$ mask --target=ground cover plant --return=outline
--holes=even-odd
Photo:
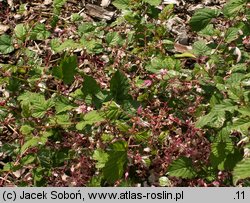
[[[84,13],[85,3],[100,5],[100,1],[55,0],[19,1],[1,0],[0,6],[0,186],[128,186],[202,186],[250,186],[250,144],[249,140],[250,114],[250,0],[231,0],[221,3],[200,4],[200,0],[187,2],[152,0],[113,0],[107,8],[115,15],[107,19],[92,17]],[[187,38],[183,36],[179,29],[175,32],[172,25],[183,20]]]

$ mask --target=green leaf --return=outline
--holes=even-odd
[[[234,73],[230,75],[231,76],[227,78],[225,82],[226,82],[226,84],[230,87],[235,87],[236,85],[236,88],[241,86],[240,85],[240,84],[243,79],[244,79],[245,75],[246,74],[240,73]]]
[[[238,107],[229,101],[226,100],[220,104],[215,105],[207,115],[200,117],[196,123],[196,127],[201,128],[205,126],[208,126],[214,128],[219,128],[223,126],[225,120],[226,120],[225,116],[225,112],[228,112],[233,113]]]
[[[112,3],[117,9],[124,10],[128,8],[129,8],[129,2],[131,1],[127,0],[116,0],[113,2]]]
[[[124,141],[117,141],[110,146],[110,150],[108,152],[108,156],[109,154],[108,160],[106,163],[104,168],[103,169],[103,173],[104,177],[109,183],[113,183],[119,179],[123,177],[125,167],[127,163],[127,143]]]
[[[83,119],[84,121],[79,122],[76,126],[77,131],[78,130],[82,130],[84,129],[86,125],[92,125],[98,122],[104,121],[104,119],[97,111],[93,110],[94,111],[91,111],[86,114],[85,115]]]
[[[123,100],[127,100],[131,99],[131,95],[130,97],[129,92],[130,88],[129,81],[125,75],[120,71],[118,70],[111,79],[110,84],[110,91],[115,100],[119,103],[123,101]]]
[[[230,0],[230,1],[226,3],[226,4],[223,8],[223,14],[227,17],[231,18],[237,16],[238,16],[239,12],[242,11],[243,11],[244,7],[247,2],[247,0]]]
[[[104,105],[102,109],[102,113],[103,117],[104,117],[111,120],[115,120],[119,119],[119,118],[122,114],[122,110],[120,105],[119,105],[113,101],[112,102],[108,102],[104,103]]]
[[[208,36],[209,37],[214,35],[215,34],[215,30],[213,25],[212,24],[208,24],[205,28],[200,31],[199,32],[198,34],[202,36]]]
[[[82,91],[83,92],[85,96],[90,94],[91,95],[96,95],[99,91],[100,93],[101,89],[100,87],[94,78],[90,76],[84,75],[84,80],[83,84]]]
[[[84,81],[81,90],[84,95],[85,101],[88,104],[92,104],[98,109],[101,107],[102,103],[106,98],[108,96],[106,91],[102,90],[101,90],[100,86],[93,77],[85,75],[84,76]]]
[[[196,173],[194,169],[192,164],[192,160],[190,158],[184,157],[182,157],[172,162],[168,168],[168,172],[169,176],[171,176],[183,178],[189,178],[187,179],[195,178],[197,174]]]
[[[237,39],[239,35],[239,34],[238,30],[240,29],[233,27],[232,27],[228,29],[225,34],[225,40],[228,44],[229,43]]]
[[[67,113],[63,114],[59,114],[51,118],[49,123],[53,125],[61,125],[63,129],[64,128],[68,128],[72,123],[70,121],[69,114],[65,114]]]
[[[57,38],[51,40],[51,49],[57,53],[60,53],[66,50],[73,50],[79,47],[79,44],[74,41],[75,40],[69,39],[68,39],[63,42],[62,42]]]
[[[40,23],[37,23],[39,24],[36,24],[34,28],[32,30],[30,34],[30,39],[35,40],[43,40],[47,39],[50,35],[50,32],[46,30],[46,28],[44,24]]]
[[[56,98],[55,101],[55,105],[56,113],[59,114],[66,111],[73,109],[75,106],[76,105],[72,105],[72,104],[69,100],[69,99],[63,96],[60,96]]]
[[[55,9],[59,9],[62,8],[64,4],[65,4],[67,0],[53,0],[53,6]]]
[[[9,162],[7,163],[6,163],[1,171],[2,173],[2,171],[5,172],[6,171],[7,172],[8,171],[12,171],[14,166],[14,163],[13,162]]]
[[[18,101],[21,101],[21,105],[23,110],[25,110],[25,111],[28,116],[29,111],[31,112],[33,117],[40,118],[42,118],[45,114],[49,108],[51,108],[54,104],[53,100],[52,99],[46,100],[45,99],[44,95],[39,94],[37,93],[29,92],[25,92],[18,97]]]
[[[44,177],[48,177],[49,174],[48,169],[41,167],[35,167],[34,169],[33,167],[32,174],[33,182],[34,186],[38,187],[45,186],[47,182],[44,178]]]
[[[161,0],[142,0],[145,2],[153,6],[157,6],[163,1]]]
[[[0,38],[0,54],[8,54],[14,51],[14,46],[13,48],[11,37],[9,35],[3,34],[5,35],[1,35]]]
[[[49,100],[46,101],[43,96],[42,98],[41,96],[41,100],[38,100],[33,103],[32,108],[32,112],[33,110],[32,116],[36,117],[37,118],[42,118],[44,116],[48,109],[49,109],[54,105],[53,101],[49,99]]]
[[[240,108],[236,111],[240,112],[243,116],[249,116],[250,114],[250,106],[244,106]]]
[[[48,134],[44,134],[40,137],[33,137],[27,140],[22,146],[20,150],[21,155],[22,154],[29,148],[33,147],[37,147],[39,145],[44,145],[47,141],[47,140],[50,135]]]
[[[248,117],[242,117],[244,118],[240,118],[234,121],[232,126],[231,128],[232,130],[236,130],[242,133],[247,136],[249,131],[250,125],[250,118]]]
[[[242,179],[249,178],[250,176],[250,158],[247,158],[243,160],[238,163],[235,167],[233,171],[233,181],[234,185],[236,185],[238,181]]]
[[[37,158],[39,162],[40,165],[45,168],[50,168],[52,166],[53,162],[52,157],[53,153],[54,153],[52,149],[47,148],[44,148],[40,149],[37,153]]]
[[[72,13],[74,14],[71,14],[71,21],[73,22],[82,21],[83,19],[83,18],[80,14],[76,13]]]
[[[143,132],[139,132],[134,135],[135,141],[139,143],[143,142],[144,140],[144,142],[147,141],[151,134],[149,131],[141,131]]]
[[[108,160],[109,155],[101,149],[97,149],[94,151],[93,158],[96,162],[97,160],[96,166],[95,164],[96,168],[100,169],[103,168],[104,168],[105,165]]]
[[[25,41],[27,33],[27,30],[24,24],[20,24],[16,25],[16,26],[14,30],[14,32],[17,38],[21,40],[21,41]]]
[[[74,54],[73,56],[69,56],[62,59],[59,66],[54,68],[53,69],[53,75],[61,79],[62,79],[65,84],[70,84],[74,81],[74,77],[76,72],[77,64],[77,58]]]
[[[200,56],[210,55],[212,50],[208,47],[204,41],[198,41],[193,44],[193,49],[192,51],[195,55]]]
[[[80,35],[88,33],[95,31],[96,27],[93,23],[89,22],[86,22],[82,23],[80,26],[79,24],[78,31]]]
[[[120,121],[122,120],[116,120],[115,123],[118,129],[122,132],[128,132],[131,127],[132,126],[130,126],[125,122]]]
[[[201,128],[205,126],[213,127],[215,128],[219,128],[223,126],[225,119],[225,112],[219,111],[221,112],[212,111],[211,112],[204,116],[200,117],[198,121],[196,122],[196,126],[197,128]]]
[[[121,37],[120,37],[118,32],[110,32],[108,33],[107,33],[106,37],[106,41],[109,46],[116,46],[120,44],[121,42]]]
[[[211,9],[207,8],[203,8],[196,11],[194,15],[192,17],[190,21],[190,25],[193,31],[199,31],[206,27],[209,24],[211,20],[219,15],[219,10]]]
[[[20,160],[21,164],[25,166],[26,165],[33,163],[35,161],[36,157],[34,154],[29,154],[25,156]]]
[[[40,138],[38,137],[34,137],[30,139],[25,142],[22,146],[20,150],[20,153],[23,154],[28,148],[35,147],[39,145]]]
[[[67,161],[71,159],[70,154],[71,154],[69,149],[67,148],[64,148],[54,151],[52,158],[53,162],[52,166],[55,167],[63,166],[65,163]]]
[[[91,54],[99,54],[103,52],[103,48],[102,41],[100,39],[96,39],[86,40],[85,38],[81,38],[81,44],[85,47],[87,52]]]
[[[216,143],[212,143],[211,148],[211,152],[210,159],[212,166],[217,168],[217,166],[219,170],[225,170],[224,164],[226,159],[229,154],[232,154],[234,147],[232,142],[214,142]]]
[[[61,69],[62,67],[63,76],[63,80],[65,84],[71,84],[74,80],[74,76],[76,72],[77,64],[77,58],[75,55],[67,57],[65,59],[64,58],[60,64]]]
[[[23,125],[20,129],[21,133],[25,135],[27,135],[31,133],[34,129],[34,128],[29,125]]]
[[[160,73],[160,71],[165,69],[167,68],[169,70],[179,70],[181,66],[180,60],[174,59],[176,58],[168,57],[153,57],[150,62],[146,65],[146,70],[147,70],[153,73]]]

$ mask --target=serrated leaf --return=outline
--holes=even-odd
[[[41,97],[41,98],[40,102],[38,99],[37,101],[33,103],[32,108],[32,112],[33,110],[32,116],[37,117],[35,118],[40,118],[44,116],[48,109],[50,109],[53,105],[54,107],[54,103],[52,99],[47,100],[46,101],[44,97]]]
[[[200,117],[196,123],[196,126],[197,128],[201,128],[205,126],[213,127],[215,128],[219,128],[223,126],[225,119],[225,112],[221,111],[217,112],[215,111],[211,111],[211,112],[204,116]]]
[[[203,8],[196,11],[194,15],[192,17],[190,21],[190,25],[193,31],[199,31],[206,27],[209,24],[211,20],[219,15],[219,10],[211,9],[207,8]]]
[[[231,104],[230,100],[225,100],[219,104],[214,105],[214,106],[212,110],[216,112],[222,111],[221,112],[227,111],[231,113],[235,112],[234,111],[238,109],[238,107],[232,103]]]
[[[27,31],[27,30],[24,24],[20,24],[16,25],[16,26],[14,30],[14,34],[15,32],[16,37],[22,41],[24,41],[26,39]]]
[[[143,132],[139,132],[134,135],[135,141],[140,143],[144,141],[144,142],[147,141],[150,136],[151,133],[147,131],[141,131]]]
[[[25,156],[20,160],[20,161],[22,165],[26,165],[30,164],[35,161],[36,158],[34,154],[29,154]]]
[[[146,70],[150,71],[150,72],[159,74],[161,70],[165,70],[167,68],[169,70],[179,70],[181,66],[180,60],[174,59],[176,58],[168,57],[153,57],[150,62],[146,65]]]
[[[22,101],[21,102],[22,109],[28,111],[26,112],[31,111],[33,117],[40,118],[44,116],[48,109],[52,107],[54,104],[53,100],[51,99],[45,100],[45,96],[37,93],[29,92],[25,92],[18,97],[18,101]]]
[[[21,126],[20,130],[22,134],[27,135],[31,133],[34,129],[34,128],[29,125],[24,125],[22,126]]]
[[[250,176],[250,158],[247,158],[243,160],[238,163],[235,167],[233,171],[233,181],[234,185],[236,185],[238,181],[242,179],[249,178]]]
[[[238,12],[242,11],[247,1],[248,0],[230,0],[230,1],[226,3],[226,4],[223,8],[223,14],[226,16],[230,18],[230,17],[234,17],[238,15]]]
[[[11,37],[9,35],[3,34],[5,35],[1,35],[0,38],[0,54],[8,54],[14,51],[14,46],[13,48]]]
[[[97,161],[96,165],[95,163],[96,168],[100,169],[103,168],[108,160],[109,155],[101,149],[96,149],[94,152],[93,156],[92,156],[95,161]]]
[[[204,36],[213,36],[215,32],[214,26],[212,24],[208,24],[207,26],[200,31],[199,30],[199,35]]]
[[[82,91],[83,92],[85,96],[91,94],[89,95],[94,95],[101,91],[101,88],[100,87],[94,78],[90,76],[84,75],[84,80],[83,84]]]
[[[43,40],[47,39],[50,35],[50,32],[46,30],[46,28],[44,24],[40,23],[36,24],[35,26],[30,33],[30,39],[35,40]]]
[[[127,143],[124,141],[117,141],[110,146],[110,150],[108,152],[108,156],[109,154],[108,160],[106,163],[104,168],[103,169],[104,178],[110,183],[113,183],[119,179],[123,177],[125,167],[127,163]]]
[[[64,4],[65,4],[67,0],[53,0],[53,6],[55,9],[59,9],[62,8]]]
[[[62,68],[63,76],[63,80],[65,84],[70,84],[74,81],[74,77],[76,72],[77,64],[77,58],[74,54],[73,56],[66,57],[60,64],[61,68]]]
[[[152,6],[158,6],[161,2],[163,0],[142,0],[145,2],[151,5]]]
[[[225,40],[228,44],[229,43],[237,39],[239,34],[238,31],[240,29],[233,27],[232,27],[228,29],[225,34]]]
[[[169,176],[179,177],[182,178],[186,178],[190,179],[196,177],[196,172],[193,167],[191,159],[186,157],[182,157],[172,162],[168,168],[168,172]]]
[[[198,41],[193,44],[193,49],[192,51],[195,55],[200,56],[210,55],[211,53],[211,48],[208,47],[204,41]]]
[[[232,113],[239,108],[230,101],[231,100],[226,100],[218,104],[214,105],[214,106],[208,114],[204,116],[200,117],[196,123],[196,127],[201,128],[205,126],[207,126],[215,128],[219,128],[223,126],[225,120],[226,120],[225,116],[225,112],[229,112]]]
[[[70,122],[70,118],[68,114],[67,113],[63,114],[55,115],[55,116],[51,118],[50,123],[50,124],[55,125],[60,125],[64,128],[68,128],[72,123]]]
[[[131,126],[130,126],[125,122],[119,121],[121,120],[116,120],[115,125],[116,123],[117,128],[122,132],[128,132]]]
[[[85,47],[87,52],[91,54],[99,54],[103,52],[103,48],[102,41],[98,39],[96,39],[86,40],[85,38],[81,38],[81,44]]]
[[[93,110],[94,111],[91,111],[86,114],[85,115],[83,119],[84,121],[79,122],[76,126],[77,131],[78,130],[82,130],[84,129],[86,125],[92,125],[98,122],[104,121],[104,119],[97,111]]]
[[[120,71],[118,70],[111,79],[110,84],[110,91],[112,95],[114,98],[118,103],[124,101],[122,100],[127,100],[131,99],[131,96],[129,94],[130,87],[128,78]]]
[[[250,126],[250,118],[248,117],[242,117],[244,118],[240,118],[234,121],[232,126],[231,128],[232,130],[236,130],[246,135],[248,135],[248,133]]]
[[[78,30],[78,31],[81,35],[84,34],[95,31],[96,27],[93,23],[89,22],[84,22],[83,24],[79,25]]]
[[[39,145],[40,138],[38,137],[34,137],[30,139],[25,142],[22,146],[20,150],[20,153],[23,154],[28,148],[35,147]]]
[[[60,53],[66,50],[70,50],[75,49],[79,47],[79,44],[74,41],[75,40],[69,39],[68,39],[63,42],[62,42],[57,38],[51,40],[51,49],[57,53]]]
[[[232,153],[234,148],[233,143],[231,142],[213,142],[211,146],[211,151],[210,160],[213,167],[218,167],[219,170],[225,170],[224,165],[223,165],[228,155]]]
[[[124,10],[128,8],[129,8],[129,0],[116,0],[113,2],[112,3],[117,9]]]
[[[117,120],[122,114],[122,110],[120,106],[121,105],[119,105],[113,101],[111,102],[104,103],[104,105],[102,109],[102,115],[106,118],[112,120]]]
[[[74,81],[74,77],[76,72],[77,64],[77,58],[74,54],[73,56],[69,56],[62,59],[59,66],[53,68],[53,75],[61,79],[62,79],[65,84],[70,84]]]
[[[227,85],[234,87],[239,87],[242,80],[244,79],[245,75],[246,74],[240,73],[234,73],[230,75],[231,76],[227,78],[225,82],[226,82]]]
[[[250,114],[250,106],[244,106],[236,110],[239,112],[244,116],[249,116]]]
[[[109,46],[116,46],[121,43],[121,37],[120,37],[118,32],[109,32],[111,33],[107,33],[106,37],[106,41]]]
[[[72,105],[72,104],[69,100],[69,99],[63,96],[60,96],[56,98],[55,101],[55,105],[56,113],[59,114],[66,111],[73,109],[75,106],[76,105]]]

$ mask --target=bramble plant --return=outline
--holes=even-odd
[[[250,144],[249,140],[250,118],[250,59],[249,55],[250,35],[250,0],[230,0],[220,9],[204,8],[196,10],[187,25],[194,38],[191,49],[175,54],[175,38],[166,25],[170,19],[175,18],[175,5],[162,5],[160,0],[115,0],[111,3],[121,12],[116,19],[110,22],[100,21],[94,22],[83,20],[79,13],[73,13],[68,19],[63,13],[67,0],[53,0],[50,17],[44,21],[39,13],[39,18],[11,24],[9,32],[0,35],[0,153],[0,185],[35,186],[135,186],[139,184],[145,186],[249,186],[250,170]],[[27,4],[21,4],[18,11],[19,15],[27,15]]]

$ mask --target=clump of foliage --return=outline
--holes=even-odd
[[[189,25],[196,39],[192,44],[193,50],[178,54],[173,53],[175,42],[166,25],[167,21],[174,17],[174,5],[159,7],[161,0],[114,0],[113,5],[123,12],[114,22],[98,22],[78,21],[75,15],[68,21],[60,17],[67,0],[53,0],[52,18],[43,23],[33,21],[16,24],[9,34],[1,34],[0,39],[0,52],[1,56],[0,73],[0,83],[3,88],[0,103],[0,129],[1,185],[34,186],[123,186],[149,185],[162,186],[214,186],[249,185],[250,152],[249,131],[250,100],[249,47],[250,42],[249,17],[249,0],[230,0],[221,10],[204,8],[196,11],[191,18]],[[62,29],[73,27],[74,38],[65,37]],[[45,48],[44,53],[39,49],[33,50],[38,44]],[[26,7],[22,4],[19,13]],[[216,26],[222,24],[227,26]]]

